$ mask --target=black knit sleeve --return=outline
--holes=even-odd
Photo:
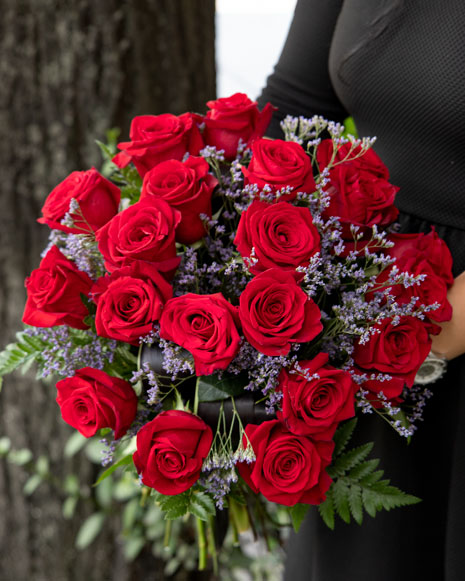
[[[330,46],[334,29],[343,0],[298,0],[295,12],[283,50],[272,74],[268,77],[266,85],[258,101],[261,106],[269,102],[278,108],[267,131],[268,136],[278,138],[283,136],[278,123],[287,115],[311,117],[316,114],[324,116],[332,120],[341,121],[346,117],[347,113],[334,92],[330,81],[328,63]]]

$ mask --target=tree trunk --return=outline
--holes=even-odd
[[[50,190],[73,170],[84,170],[101,162],[94,139],[105,140],[105,129],[120,126],[125,140],[131,118],[137,114],[171,112],[178,114],[188,110],[203,111],[207,100],[215,97],[214,20],[214,0],[0,0],[0,173],[1,177],[0,248],[0,345],[14,340],[14,332],[21,328],[21,317],[25,299],[24,278],[40,261],[39,253],[46,243],[48,228],[35,223],[43,203]],[[150,555],[131,565],[125,564],[117,537],[119,524],[114,517],[89,550],[77,553],[74,548],[75,536],[86,510],[71,522],[62,517],[62,498],[52,485],[42,485],[28,498],[21,493],[27,476],[24,470],[0,460],[0,576],[3,581],[23,580],[46,581],[98,580],[161,579],[160,566],[156,566]],[[71,432],[62,421],[56,404],[54,383],[37,382],[32,375],[22,376],[17,373],[6,378],[1,396],[0,436],[9,436],[14,448],[30,448],[36,456],[46,453],[51,459],[51,472],[62,479],[71,470],[71,460],[63,461],[63,446]],[[72,467],[90,484],[93,476],[89,460],[74,458]]]

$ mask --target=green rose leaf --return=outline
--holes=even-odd
[[[202,376],[198,377],[197,382],[198,396],[199,402],[205,402],[220,401],[228,398],[231,396],[238,396],[244,394],[244,386],[246,383],[240,376],[234,377],[225,377],[220,379],[216,376],[212,375],[210,376]]]

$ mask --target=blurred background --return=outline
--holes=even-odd
[[[216,0],[89,0],[0,0],[0,202],[0,345],[7,345],[19,329],[25,299],[24,278],[37,266],[49,232],[35,223],[47,194],[72,171],[102,165],[95,139],[104,140],[108,128],[120,127],[122,139],[126,139],[131,118],[139,114],[181,113],[190,110],[204,113],[206,100],[240,91],[255,99],[279,54],[292,16],[295,0]],[[154,512],[149,518],[137,503],[131,506],[131,482],[115,487],[91,487],[99,470],[99,451],[83,445],[61,420],[55,401],[54,382],[36,381],[33,372],[6,377],[0,397],[0,575],[1,581],[98,581],[213,579],[212,572],[195,572],[196,545],[189,532],[180,532],[169,550],[163,549],[163,526]],[[232,544],[225,558],[220,579],[280,579],[282,552],[270,554],[250,543],[249,557],[241,561]]]
[[[296,0],[216,0],[216,51],[217,73],[217,97],[223,97],[238,92],[244,92],[254,99],[259,95],[267,76],[271,73],[278,58],[290,24],[296,2]]]

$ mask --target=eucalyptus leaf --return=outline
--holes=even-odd
[[[110,478],[103,481],[96,489],[96,498],[98,502],[99,507],[106,509],[110,508],[112,501],[112,496],[114,485],[113,480]]]
[[[139,496],[141,490],[138,481],[129,472],[124,474],[122,478],[116,482],[114,489],[113,496],[116,500],[120,502],[124,502],[136,496]],[[150,490],[149,488],[144,490]]]
[[[7,455],[11,447],[11,442],[9,438],[7,437],[1,437],[0,440],[0,456]]]
[[[96,464],[100,464],[103,458],[103,454],[106,447],[105,444],[96,438],[87,439],[87,443],[85,447],[85,453],[88,459],[92,462]]]
[[[65,479],[63,486],[66,493],[71,496],[78,496],[80,491],[80,486],[78,477],[74,474],[68,474]]]
[[[69,458],[73,456],[80,450],[81,450],[88,440],[79,432],[77,431],[70,436],[65,445],[64,452],[65,457]]]
[[[63,517],[67,520],[71,519],[74,515],[76,508],[78,500],[78,498],[74,496],[69,496],[71,497],[66,498],[62,506],[62,511]]]
[[[8,455],[8,460],[14,464],[21,466],[27,464],[32,460],[33,456],[32,452],[28,449],[20,449],[18,450],[12,450]]]
[[[84,522],[80,528],[77,535],[75,545],[78,550],[82,550],[88,547],[95,539],[102,530],[105,519],[105,514],[100,511],[89,516]]]
[[[164,572],[165,576],[170,577],[177,571],[181,564],[179,560],[174,557],[168,561],[164,568]]]
[[[23,488],[23,491],[26,496],[29,496],[33,494],[33,493],[43,481],[41,476],[38,474],[34,474],[27,480]]]
[[[145,545],[146,539],[142,536],[135,536],[130,538],[125,542],[124,549],[124,556],[126,561],[130,562],[134,560],[138,556]]]
[[[137,518],[142,511],[139,498],[132,498],[126,505],[123,511],[122,518],[123,530],[130,530],[132,529]]]
[[[43,478],[47,476],[49,472],[49,461],[47,457],[43,455],[37,459],[36,464],[36,470],[38,474],[39,475]]]

